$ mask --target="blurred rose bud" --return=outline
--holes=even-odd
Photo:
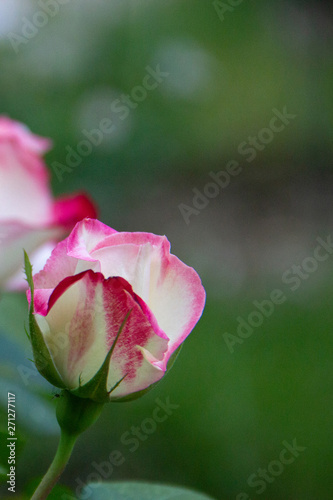
[[[76,222],[86,217],[96,217],[96,211],[92,203],[85,195],[81,194],[54,200],[50,190],[48,170],[42,158],[43,154],[50,148],[51,143],[48,139],[39,137],[31,133],[25,126],[6,117],[0,117],[0,288],[8,288],[13,289],[26,288],[22,268],[22,249],[24,248],[31,256],[35,269],[42,269],[56,242],[63,238],[74,226]]]
[[[162,378],[180,346],[199,320],[205,304],[205,292],[197,273],[170,253],[170,244],[166,237],[147,233],[118,232],[96,220],[86,219],[77,224],[68,238],[58,244],[42,271],[29,279],[34,298],[30,312],[30,331],[34,348],[35,357],[44,350],[44,357],[40,360],[41,372],[51,383],[68,389],[76,395],[102,402],[136,397]],[[28,292],[29,301],[32,295]]]

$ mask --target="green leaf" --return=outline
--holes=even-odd
[[[54,364],[50,353],[47,347],[42,333],[37,323],[34,313],[34,285],[32,275],[32,267],[27,253],[24,251],[25,270],[31,294],[31,298],[29,312],[29,322],[30,338],[36,367],[40,374],[53,385],[60,388],[66,388]]]
[[[32,274],[32,266],[30,260],[26,251],[24,249],[24,264],[27,280],[30,290],[33,296],[34,288],[34,284]]]
[[[82,492],[81,496],[82,500],[89,496],[90,500],[119,500],[213,500],[212,497],[182,487],[139,482],[115,482],[113,483],[95,484],[91,483],[86,486]]]

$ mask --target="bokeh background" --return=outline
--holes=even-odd
[[[47,157],[55,195],[81,190],[88,191],[99,205],[100,219],[120,231],[146,231],[168,235],[174,253],[199,272],[207,292],[207,303],[202,319],[186,342],[178,360],[168,377],[144,398],[130,404],[108,405],[99,421],[79,441],[61,482],[73,491],[95,470],[92,464],[106,461],[113,450],[118,449],[126,456],[124,464],[115,468],[108,480],[143,479],[189,486],[220,500],[261,497],[273,500],[331,499],[333,494],[332,462],[333,375],[332,254],[292,292],[282,277],[285,272],[314,254],[318,236],[326,240],[332,233],[333,18],[329,1],[270,1],[216,2],[200,0],[73,0],[54,3],[43,27],[41,1],[9,0],[0,3],[0,112],[25,123],[35,133],[53,138],[54,147]],[[17,424],[20,434],[20,460],[17,473],[18,495],[23,493],[25,484],[43,474],[55,451],[59,432],[54,415],[54,389],[30,371],[29,346],[23,327],[27,311],[23,295],[3,294],[0,301],[1,357],[1,421],[4,426],[7,392],[10,387],[17,397]],[[246,319],[256,309],[253,301],[263,301],[278,287],[287,298],[231,353],[224,333],[236,334],[238,316]],[[211,172],[224,171],[229,160],[237,160],[242,171],[186,223],[178,205],[193,207],[194,188],[203,193]],[[180,406],[132,454],[121,442],[121,435],[151,416],[158,398]],[[65,164],[68,146],[76,151],[85,131],[93,130],[105,118],[111,119],[115,127],[74,169],[59,174],[54,162]],[[305,448],[260,494],[246,482],[250,476],[279,457],[284,441],[293,442]],[[266,144],[261,143],[252,162],[238,148],[268,126],[275,110],[284,109],[296,116]],[[122,95],[143,96],[134,88],[142,84],[148,68],[157,68],[169,74],[122,118],[111,106]]]

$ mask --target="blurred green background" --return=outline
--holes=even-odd
[[[207,292],[207,303],[202,319],[189,337],[171,373],[152,392],[134,403],[107,406],[100,420],[79,441],[61,482],[74,491],[95,470],[92,464],[107,461],[112,450],[121,450],[126,461],[114,470],[108,480],[143,479],[188,486],[222,500],[262,497],[274,500],[331,499],[333,495],[332,398],[333,381],[332,370],[332,255],[292,292],[282,278],[285,272],[314,254],[318,237],[325,239],[332,233],[333,17],[328,1],[267,1],[217,2],[198,0],[93,0],[71,0],[55,6],[44,18],[40,2],[12,0],[0,4],[0,112],[25,123],[35,133],[53,138],[54,147],[47,157],[55,195],[81,190],[88,191],[99,205],[100,219],[120,231],[146,231],[168,235],[174,253],[199,272]],[[19,493],[27,482],[43,474],[54,453],[59,435],[54,415],[54,390],[33,372],[23,324],[26,317],[25,297],[17,294],[3,294],[0,301],[1,333],[1,422],[5,423],[7,390],[17,394],[17,423],[21,437],[21,454],[16,476]],[[232,354],[225,340],[225,333],[236,335],[238,317],[246,318],[256,309],[253,301],[263,301],[278,287],[287,297],[242,344],[236,343]],[[194,188],[203,193],[211,172],[224,171],[229,160],[237,160],[242,171],[186,223],[178,205],[193,207]],[[180,407],[132,452],[121,441],[121,436],[153,414],[156,398],[167,399]],[[73,169],[58,176],[53,162],[65,164],[69,146],[76,152],[85,130],[91,131],[105,118],[111,119],[115,128]],[[294,438],[305,450],[269,483],[261,494],[247,483],[249,477],[278,459],[284,440],[291,444]],[[238,148],[251,137],[268,137],[261,130],[268,127],[275,108],[281,112],[285,106],[294,119],[258,150],[252,162]],[[110,105],[123,95],[143,96],[134,88],[143,83],[148,67],[157,68],[169,74],[122,118]]]

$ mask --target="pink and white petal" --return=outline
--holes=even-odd
[[[98,305],[102,301],[103,291],[103,276],[88,271],[88,272],[67,278],[61,282],[50,297],[47,315],[43,316],[36,314],[36,318],[41,329],[56,366],[63,380],[68,388],[73,389],[79,387],[79,380],[83,384],[95,375],[103,362],[108,351],[105,340],[105,324],[102,312],[97,313]]]
[[[80,259],[90,261],[95,261],[96,259],[92,258],[90,254],[96,245],[108,236],[116,232],[115,230],[95,219],[84,218],[81,222],[78,222],[68,238],[68,255]]]
[[[194,269],[186,265],[174,255],[165,256],[164,262],[160,263],[156,260],[151,273],[152,279],[151,285],[152,289],[148,303],[149,307],[156,318],[159,326],[167,335],[170,339],[166,362],[175,349],[182,343],[192,330],[200,318],[205,304],[206,295],[199,276]]]
[[[85,193],[79,193],[79,194],[61,197],[56,200],[53,207],[53,211],[54,223],[69,229],[73,228],[75,224],[85,218],[96,218],[97,214],[97,210],[92,201]]]
[[[34,281],[35,289],[53,289],[63,280],[68,277],[73,276],[89,269],[91,269],[96,272],[100,272],[100,265],[98,261],[94,262],[82,261],[73,257],[68,255],[68,237],[62,241],[58,243],[52,252],[44,267],[41,271],[34,275]]]
[[[57,244],[53,250],[43,269],[34,275],[34,281],[35,289],[53,289],[66,277],[74,275],[77,264],[77,259],[76,259],[67,255],[67,238]]]
[[[50,298],[54,290],[52,289],[38,289],[34,291],[34,310],[35,314],[38,314],[42,316],[46,316],[48,312],[48,306]],[[29,289],[26,293],[28,301],[30,305],[31,296],[31,293]]]
[[[56,366],[69,388],[77,388],[80,380],[82,385],[92,378],[101,366],[110,348],[127,313],[132,311],[119,338],[112,356],[108,383],[109,389],[125,376],[116,393],[140,390],[145,384],[149,385],[161,377],[161,370],[153,367],[154,376],[148,380],[144,377],[137,377],[145,362],[152,366],[144,357],[137,345],[144,347],[148,350],[152,349],[154,358],[162,360],[167,349],[167,341],[156,336],[153,329],[137,301],[129,284],[120,278],[112,278],[105,280],[102,274],[88,271],[66,279],[56,288],[49,301],[49,309],[46,319],[49,329],[44,328],[45,339],[53,353]],[[51,345],[55,336],[59,336],[59,331],[62,338],[67,339],[67,343],[61,350],[60,356]],[[38,320],[43,324],[41,315]]]
[[[164,362],[155,359],[148,350],[137,345],[137,350],[142,358],[142,362],[136,371],[136,375],[135,379],[128,379],[126,376],[123,381],[111,392],[110,397],[111,401],[143,390],[147,388],[151,385],[159,381],[165,375],[165,370],[158,366]],[[113,377],[110,384],[110,377],[109,380],[109,387],[114,387],[117,382],[115,382],[117,377]],[[122,372],[118,370],[118,377]]]
[[[100,243],[91,254],[101,262],[101,272],[107,276],[118,275],[130,282],[135,293],[143,299],[147,306],[146,314],[151,314],[151,323],[154,324],[155,333],[163,337],[163,331],[170,339],[168,353],[161,368],[165,369],[171,353],[181,344],[194,327],[201,316],[205,301],[205,293],[199,277],[195,271],[183,263],[176,257],[170,254],[170,242],[163,236],[158,236],[145,233],[118,233],[110,236]]]
[[[51,193],[48,182],[48,172],[44,163],[40,158],[30,151],[18,148],[11,142],[2,142],[0,139],[0,211],[2,220],[17,220],[27,224],[41,226],[49,223],[52,218],[52,211],[53,203]]]
[[[141,246],[130,244],[121,244],[115,246],[105,247],[95,251],[91,252],[91,256],[100,262],[101,271],[105,277],[119,276],[130,282],[136,294],[143,298],[146,302],[149,296],[150,280],[150,264],[151,246],[147,244]]]
[[[34,228],[18,222],[0,222],[0,262],[5,262],[7,266],[0,266],[0,284],[3,286],[10,278],[13,275],[19,271],[20,267],[23,268],[23,248],[30,255],[38,248],[47,241],[57,239],[61,234],[60,228]]]
[[[97,250],[104,247],[108,247],[112,246],[119,245],[131,244],[140,246],[148,243],[154,246],[159,247],[163,247],[165,252],[166,251],[170,250],[170,244],[168,240],[165,236],[156,235],[152,233],[138,232],[116,232],[108,236],[97,245],[94,250]]]
[[[166,237],[145,233],[118,233],[107,238],[92,252],[93,257],[98,255],[101,265],[102,272],[115,273],[117,267],[128,274],[126,278],[132,285],[134,290],[145,302],[157,322],[160,331],[164,332],[170,339],[168,357],[185,339],[192,330],[202,314],[205,302],[205,291],[198,275],[193,268],[186,265],[175,256],[170,253],[170,244]],[[122,264],[122,255],[126,255],[125,248],[129,247],[133,256],[134,254],[133,246],[144,251],[137,250],[136,257],[131,260],[128,254],[124,260]],[[120,247],[119,259],[113,264],[111,248],[115,250],[115,256]],[[149,288],[147,293],[147,282],[149,276]],[[104,249],[105,257],[101,257]],[[144,282],[146,289],[143,289]]]
[[[149,298],[151,291],[151,281],[152,263],[156,261],[161,262],[163,256],[168,252],[170,245],[166,237],[158,236],[147,233],[117,233],[103,240],[91,253],[91,256],[97,258],[101,264],[101,272],[106,276],[120,276],[130,282],[134,290],[145,302],[149,303]]]
[[[91,269],[96,272],[100,272],[100,265],[98,261],[89,257],[81,261],[82,257],[75,257],[75,251],[73,251],[73,245],[75,245],[75,241],[79,241],[81,236],[81,231],[86,235],[87,234],[84,228],[86,224],[91,219],[85,219],[78,223],[77,223],[70,236],[64,240],[57,244],[46,264],[43,270],[34,276],[35,288],[54,288],[64,279],[69,276],[80,273],[86,270]],[[93,219],[91,225],[95,226],[94,222],[98,222]],[[64,202],[65,206],[68,202]],[[83,226],[81,230],[79,226]],[[78,251],[76,255],[80,255]],[[75,199],[73,201],[75,205]]]
[[[23,124],[19,122],[13,120],[5,116],[0,116],[0,140],[15,140],[21,148],[27,149],[37,154],[42,155],[48,151],[52,147],[52,142],[50,139],[38,136],[34,134]]]
[[[136,298],[136,299],[145,315],[152,326],[157,336],[165,339],[169,341],[170,340],[166,333],[161,329],[154,314],[153,314],[151,310],[141,297],[135,294]]]
[[[34,274],[42,270],[56,245],[56,242],[49,241],[39,247],[33,252],[29,256],[31,262]],[[18,271],[7,281],[6,289],[12,291],[23,291],[27,289],[27,283],[25,273],[23,267]]]
[[[106,282],[112,284],[112,287],[105,287],[104,305],[106,313],[106,320],[108,327],[108,344],[110,348],[119,330],[113,326],[120,325],[129,310],[131,311],[123,330],[118,340],[111,359],[108,383],[109,390],[115,386],[121,379],[125,377],[119,386],[112,392],[111,397],[118,397],[144,389],[158,380],[163,376],[163,372],[150,361],[162,362],[168,347],[168,339],[157,335],[149,319],[142,308],[140,299],[135,295],[131,286],[123,278],[109,278]],[[115,305],[112,299],[117,286],[118,301]],[[150,360],[146,358],[142,349],[150,353]]]

